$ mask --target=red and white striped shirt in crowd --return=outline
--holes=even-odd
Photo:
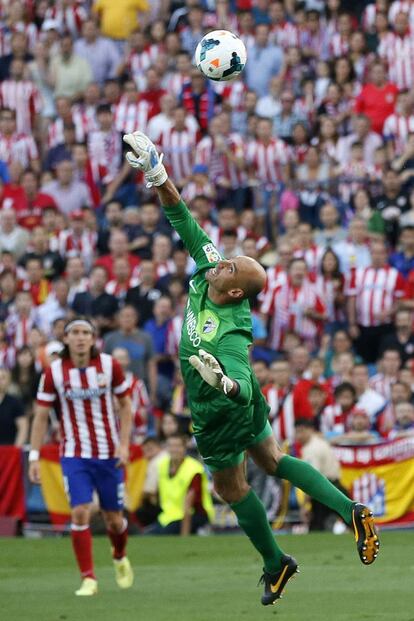
[[[97,242],[97,235],[96,231],[84,230],[80,237],[75,236],[71,229],[65,229],[60,232],[58,241],[59,247],[58,253],[65,259],[68,259],[72,257],[80,257],[83,261],[87,269],[91,267],[94,259]]]
[[[171,72],[167,77],[165,85],[165,90],[169,93],[173,94],[177,99],[182,91],[183,85],[187,83],[191,79],[189,75],[185,75],[175,72]]]
[[[16,312],[11,312],[6,320],[6,331],[9,340],[17,351],[18,350],[29,343],[29,337],[31,329],[36,326],[36,319],[37,315],[35,310],[33,309],[29,317],[23,317]]]
[[[148,414],[150,407],[150,399],[144,382],[129,371],[125,376],[130,390],[133,421],[132,426],[132,436],[133,442],[137,442],[138,439],[143,439],[147,434],[148,418]]]
[[[330,433],[341,434],[347,430],[347,420],[353,410],[344,413],[339,404],[327,405],[323,410],[320,421],[320,431],[324,434]]]
[[[38,159],[39,155],[36,143],[33,136],[21,133],[14,133],[12,136],[8,137],[0,133],[0,159],[9,165],[14,162],[19,162],[24,169],[28,168],[32,160]]]
[[[138,286],[140,282],[139,278],[131,276],[126,282],[121,283],[115,279],[108,281],[105,287],[106,293],[113,295],[118,298],[124,298],[130,288]]]
[[[153,64],[156,59],[156,50],[151,47],[140,52],[132,51],[128,57],[127,62],[128,74],[129,72],[140,91],[146,88],[146,82],[145,73],[149,67]]]
[[[16,125],[18,133],[31,134],[33,129],[34,117],[41,112],[42,106],[42,100],[39,92],[35,85],[30,80],[21,80],[19,81],[8,79],[0,83],[0,103],[1,107],[9,108],[16,111]]]
[[[326,308],[327,320],[328,322],[341,321],[345,321],[345,316],[343,310],[335,307],[335,297],[338,292],[343,292],[345,281],[343,277],[341,278],[339,284],[338,282],[327,278],[321,274],[317,274],[315,282],[316,290],[320,298],[324,303]]]
[[[267,315],[269,312],[272,304],[272,300],[275,288],[280,285],[286,283],[287,279],[287,271],[280,265],[276,265],[271,267],[267,268],[266,272],[267,278],[265,287],[259,295],[259,299],[261,302],[260,312]]]
[[[329,46],[329,52],[330,56],[337,57],[342,56],[347,54],[349,50],[349,38],[344,38],[341,34],[337,32],[330,37]]]
[[[91,131],[90,127],[90,119],[87,115],[83,114],[78,110],[75,110],[72,114],[72,122],[75,127],[75,136],[76,142],[84,142],[90,130]],[[64,143],[64,122],[62,118],[57,118],[54,122],[50,123],[48,129],[48,146],[51,148]]]
[[[0,56],[10,55],[12,51],[11,46],[11,41],[14,33],[19,32],[23,32],[27,38],[28,50],[32,53],[39,38],[38,29],[34,23],[29,23],[19,22],[10,27],[5,28],[4,25],[0,31]]]
[[[178,183],[191,175],[195,158],[196,138],[196,134],[190,130],[186,129],[179,131],[173,127],[164,131],[160,137],[159,144],[161,150],[164,154],[164,162],[171,177]]]
[[[88,16],[82,2],[75,2],[69,5],[66,2],[66,6],[62,6],[62,3],[58,1],[54,3],[55,6],[48,8],[46,12],[46,19],[52,19],[58,21],[58,28],[61,33],[69,31],[73,38],[76,39],[80,36],[83,22],[87,20]]]
[[[150,116],[151,104],[145,100],[129,103],[126,97],[122,97],[119,103],[116,105],[114,115],[114,124],[117,131],[120,132],[130,133],[135,131],[138,129],[145,133]]]
[[[181,337],[182,326],[183,322],[183,316],[180,312],[180,314],[176,315],[169,321],[167,329],[166,344],[166,353],[172,356],[177,356],[178,354]]]
[[[213,140],[210,136],[205,136],[198,144],[196,150],[196,164],[202,164],[208,166],[209,172],[209,176],[212,182],[216,183],[223,179],[230,183],[232,188],[242,187],[246,185],[247,179],[244,170],[240,170],[220,149],[216,149]],[[243,158],[245,149],[242,137],[236,133],[232,133],[228,136],[221,136],[225,143],[227,148],[231,151],[234,157],[239,158]]]
[[[270,35],[270,41],[274,44],[278,45],[285,51],[288,47],[297,46],[299,41],[298,29],[295,25],[286,21],[275,25],[271,28]]]
[[[410,32],[402,37],[390,31],[382,40],[379,46],[378,51],[379,56],[386,60],[388,67],[388,72],[389,80],[398,86],[399,89],[410,89],[413,83],[414,77],[414,35]]]
[[[389,24],[394,25],[397,14],[401,12],[408,14],[411,27],[414,27],[414,2],[411,0],[398,0],[392,2],[389,11],[388,16]]]
[[[107,175],[103,182],[108,183],[115,178],[121,165],[122,153],[122,144],[120,134],[115,130],[106,132],[99,130],[100,131],[91,132],[88,137],[88,150],[91,159],[95,159],[96,162],[107,170]]]
[[[244,110],[245,104],[245,96],[247,89],[245,84],[239,79],[232,82],[214,82],[213,87],[218,94],[226,101],[226,106],[230,106],[232,111],[240,111]]]
[[[369,387],[374,390],[380,394],[389,401],[391,398],[391,387],[394,383],[398,381],[398,377],[394,377],[386,376],[382,373],[378,373],[369,378]]]
[[[289,150],[286,144],[281,140],[277,138],[272,138],[266,146],[262,141],[254,140],[249,143],[246,156],[247,162],[253,169],[256,180],[265,186],[261,189],[276,189],[282,180],[282,167],[288,163],[289,159]]]
[[[277,286],[274,291],[269,311],[271,318],[270,348],[277,350],[283,347],[283,343],[284,337],[287,331],[292,331],[299,335],[303,340],[309,343],[313,343],[320,330],[319,322],[309,318],[304,315],[304,311],[309,308],[321,314],[325,313],[325,307],[317,292],[315,284],[308,279],[305,279],[301,287],[293,287],[289,279],[285,283]]]
[[[72,111],[73,122],[76,126],[78,123],[82,125],[86,134],[92,131],[97,131],[99,128],[99,124],[97,120],[96,111],[96,106],[92,105],[74,104],[71,109]]]
[[[278,388],[272,384],[263,387],[262,391],[268,404],[270,406],[269,419],[278,443],[287,440],[291,443],[294,439],[295,433],[295,420],[299,418],[307,418],[311,416],[309,404],[301,404],[295,392],[295,388],[291,386],[284,388]]]
[[[305,250],[299,248],[294,251],[294,258],[303,258],[306,263],[309,274],[316,274],[320,267],[322,258],[325,251],[325,247],[313,244]]]
[[[362,19],[362,27],[365,32],[375,32],[375,23],[377,12],[377,8],[375,3],[367,5],[363,12]]]
[[[351,275],[348,287],[346,293],[349,296],[356,296],[356,305],[357,323],[365,327],[377,326],[387,322],[377,316],[381,313],[391,313],[396,300],[404,298],[406,294],[406,284],[402,275],[393,267],[387,266],[380,268],[369,267],[353,269]]]
[[[386,118],[383,128],[383,135],[386,140],[392,140],[394,144],[394,148],[397,155],[401,155],[407,142],[409,133],[414,132],[414,114],[407,116],[396,113]]]
[[[118,435],[112,396],[123,397],[129,394],[130,388],[119,363],[109,355],[101,353],[90,361],[86,369],[78,369],[69,358],[55,360],[45,371],[41,378],[37,395],[37,403],[44,407],[54,407],[60,420],[62,437],[61,446],[61,455],[65,457],[74,457],[108,459],[114,457],[118,441]]]
[[[16,362],[16,347],[9,345],[2,345],[0,348],[0,368],[6,368],[10,370],[15,366]]]

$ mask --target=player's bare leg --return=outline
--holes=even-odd
[[[131,588],[134,580],[134,574],[129,560],[126,555],[126,547],[128,536],[128,524],[121,511],[102,511],[103,516],[107,529],[107,533],[112,545],[112,553],[114,565],[116,582],[121,589]]]
[[[379,540],[371,510],[362,504],[353,502],[341,492],[325,477],[310,465],[303,461],[282,453],[273,435],[268,437],[261,442],[251,447],[248,452],[258,466],[268,474],[287,480],[310,496],[338,513],[348,525],[353,527],[358,552],[361,562],[367,565],[373,563],[377,557],[379,548]]]
[[[217,492],[231,507],[236,514],[239,524],[251,541],[253,545],[263,558],[264,568],[261,580],[265,586],[265,591],[262,597],[262,604],[266,605],[275,603],[280,598],[287,583],[297,570],[297,562],[292,558],[284,554],[277,544],[269,524],[264,506],[255,493],[246,482],[244,463],[236,465],[213,473],[214,486]]]
[[[97,593],[97,582],[94,570],[92,548],[92,537],[90,529],[90,504],[83,504],[72,507],[71,516],[71,535],[72,545],[81,575],[82,579],[81,587],[74,593],[79,596],[90,596]]]

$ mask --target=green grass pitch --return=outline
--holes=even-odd
[[[381,553],[375,565],[366,568],[358,561],[352,535],[335,536],[328,534],[301,536],[281,536],[278,540],[285,551],[295,556],[300,564],[301,574],[287,586],[284,598],[274,606],[262,607],[260,603],[261,588],[255,588],[261,573],[260,560],[246,538],[236,535],[200,538],[132,537],[129,543],[129,556],[134,566],[136,579],[134,587],[127,591],[119,591],[114,581],[108,542],[104,537],[95,538],[94,547],[100,594],[91,598],[77,598],[72,594],[79,583],[69,538],[52,538],[40,540],[0,539],[0,619],[8,621],[245,621],[264,619],[283,621],[383,621],[414,621],[413,587],[414,565],[414,532],[388,532],[382,534]]]

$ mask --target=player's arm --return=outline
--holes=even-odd
[[[192,216],[172,181],[168,179],[168,175],[162,162],[163,154],[159,155],[154,144],[142,132],[135,132],[124,136],[124,141],[134,150],[127,153],[126,158],[131,166],[144,172],[148,187],[155,187],[166,215],[173,227],[177,232],[197,265],[208,262],[215,253],[214,261],[221,258],[217,250],[213,247],[210,239]]]
[[[189,358],[189,362],[200,374],[205,381],[228,397],[241,405],[246,405],[251,401],[252,395],[252,389],[251,374],[247,351],[247,343],[234,339],[234,335],[228,335],[218,347],[216,352],[217,358],[201,349],[199,351],[199,356],[194,355]]]
[[[35,409],[35,413],[32,425],[30,441],[31,449],[29,453],[29,478],[32,483],[39,484],[40,482],[40,463],[39,459],[40,455],[40,451],[47,429],[48,425],[49,411],[50,407],[44,405],[36,404]]]
[[[120,420],[120,427],[119,436],[120,440],[116,455],[119,460],[119,465],[126,465],[129,457],[129,446],[132,427],[132,406],[129,394],[121,397],[118,397],[119,407],[118,415]]]

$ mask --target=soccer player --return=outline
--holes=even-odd
[[[249,363],[248,349],[252,342],[251,316],[248,299],[262,291],[266,280],[265,270],[253,259],[240,255],[230,261],[223,259],[209,238],[192,217],[174,185],[169,179],[156,148],[141,131],[124,136],[124,141],[134,150],[127,153],[126,157],[131,166],[144,172],[148,187],[155,186],[166,214],[196,263],[197,268],[189,283],[189,296],[184,319],[180,349],[180,362],[192,414],[194,433],[200,453],[212,474],[216,490],[236,513],[239,524],[263,558],[264,568],[262,605],[272,604],[280,597],[287,582],[295,574],[298,566],[295,559],[283,553],[273,535],[262,504],[245,479],[244,456],[246,451],[267,474],[286,479],[313,498],[337,512],[349,526],[353,525],[359,556],[364,565],[372,563],[377,556],[379,543],[371,510],[363,505],[351,501],[310,465],[281,452],[268,421],[268,407]]]
[[[90,524],[90,507],[93,491],[97,492],[111,544],[117,585],[121,588],[130,588],[133,582],[133,571],[126,555],[127,523],[123,516],[123,468],[128,460],[132,415],[129,388],[119,363],[107,354],[99,353],[95,346],[95,327],[85,318],[76,318],[66,323],[64,340],[65,346],[60,358],[52,362],[41,377],[37,397],[37,403],[31,436],[31,450],[29,454],[29,478],[34,483],[40,483],[39,451],[47,428],[49,411],[52,406],[58,411],[62,436],[61,449],[61,463],[66,489],[71,503],[71,536],[74,551],[82,578],[81,586],[75,593],[79,596],[90,596],[97,593],[97,582],[94,570]],[[119,436],[112,401],[113,395],[118,399],[120,424]]]

